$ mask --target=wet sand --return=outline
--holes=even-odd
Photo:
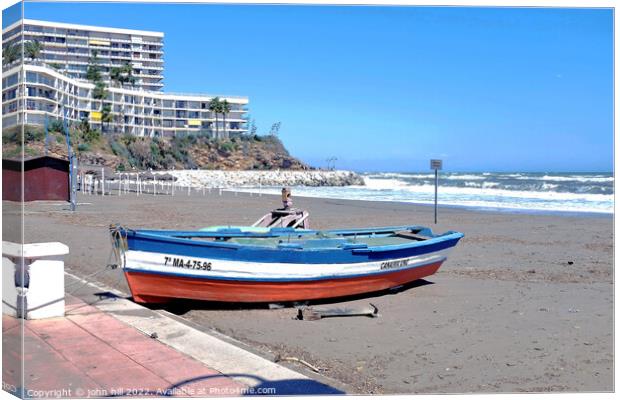
[[[238,308],[206,303],[182,302],[167,309],[207,329],[214,329],[241,341],[268,355],[301,358],[321,369],[321,373],[344,383],[357,393],[462,393],[576,391],[613,391],[613,220],[611,216],[515,214],[440,208],[438,225],[434,228],[432,208],[407,204],[300,198],[294,198],[295,206],[310,210],[312,228],[337,228],[409,224],[432,225],[435,231],[457,230],[466,234],[438,273],[402,290],[346,300],[346,306],[363,306],[371,302],[379,308],[380,318],[336,318],[313,321],[295,321],[296,309]],[[133,228],[193,229],[216,224],[251,224],[269,209],[279,206],[277,197],[213,192],[203,197],[202,192],[172,196],[81,196],[77,213],[70,213],[66,204],[37,202],[26,205],[25,242],[61,241],[71,246],[66,269],[84,277],[103,269],[109,254],[108,224],[118,222]],[[11,240],[19,211],[11,203],[3,202],[3,240]],[[106,271],[90,278],[126,291],[126,284],[118,271]],[[303,371],[303,365],[287,364]]]

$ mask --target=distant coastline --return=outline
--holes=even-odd
[[[613,214],[614,210],[613,175],[608,173],[585,174],[581,173],[560,173],[556,174],[540,173],[453,173],[441,173],[439,183],[439,203],[441,207],[450,207],[503,212],[593,214]],[[360,173],[365,185],[353,185],[339,188],[326,186],[318,187],[295,187],[295,196],[356,200],[409,203],[423,205],[431,205],[434,201],[434,175],[429,173]],[[262,187],[261,193],[277,193],[276,188]],[[236,190],[254,192],[258,188],[240,187]]]

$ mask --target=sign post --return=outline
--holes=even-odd
[[[437,210],[438,188],[438,171],[442,169],[442,160],[435,159],[431,159],[430,161],[430,165],[431,169],[433,169],[435,173],[435,191],[434,212],[434,223],[437,224]]]

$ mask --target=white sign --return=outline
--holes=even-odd
[[[442,168],[442,160],[436,159],[431,159],[430,162],[430,168],[434,170],[441,170]]]

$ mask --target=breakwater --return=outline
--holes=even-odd
[[[265,171],[245,170],[240,171],[208,170],[173,170],[152,172],[156,175],[161,174],[167,174],[175,176],[177,186],[206,187],[218,188],[227,187],[286,186],[307,186],[311,187],[364,185],[364,179],[359,174],[349,171],[302,170],[269,170]]]

